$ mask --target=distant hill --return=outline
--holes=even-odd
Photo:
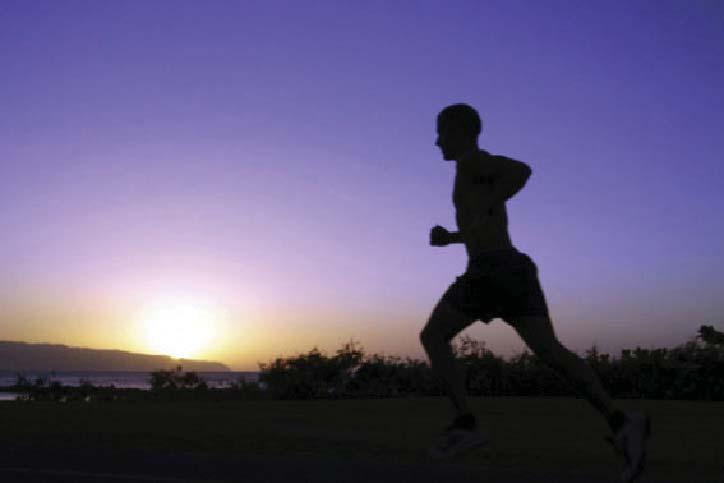
[[[223,372],[230,371],[229,367],[221,363],[186,359],[174,359],[168,356],[140,354],[117,350],[101,350],[71,347],[63,345],[49,344],[35,344],[23,342],[5,341],[0,341],[0,370],[7,371],[150,371],[161,369],[170,369],[180,364],[186,371],[205,372]]]

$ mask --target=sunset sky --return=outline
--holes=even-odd
[[[318,347],[331,353],[352,337],[369,352],[423,357],[418,335],[438,297],[466,266],[464,247],[431,248],[427,234],[436,223],[456,229],[451,193],[455,164],[444,162],[435,143],[435,116],[447,104],[465,101],[478,109],[485,125],[480,147],[527,162],[534,170],[526,188],[508,203],[512,243],[534,259],[561,342],[579,353],[595,342],[606,352],[628,347],[671,346],[687,341],[703,323],[724,329],[724,3],[720,1],[287,1],[1,1],[0,10],[0,339],[155,353],[168,352],[156,339],[159,330],[183,333],[186,319],[207,332],[189,334],[198,345],[188,356],[221,361],[238,370],[257,370],[257,362]],[[498,319],[489,326],[477,324],[467,331],[504,356],[524,348],[512,329]]]

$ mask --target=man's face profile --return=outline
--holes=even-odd
[[[445,161],[454,160],[460,148],[461,142],[460,129],[456,130],[452,124],[453,123],[438,120],[437,125],[437,137],[436,144],[441,150],[443,158]]]

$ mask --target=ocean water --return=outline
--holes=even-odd
[[[118,388],[135,388],[147,390],[151,388],[150,379],[150,372],[97,372],[90,371],[86,372],[20,372],[33,384],[38,377],[46,378],[51,382],[57,381],[64,386],[80,386],[83,381],[89,381],[93,386],[105,387],[114,386]],[[232,372],[202,372],[196,373],[211,387],[226,387],[238,382],[242,379],[247,382],[258,382],[259,372]],[[18,372],[0,371],[0,387],[6,387],[16,385]],[[6,394],[0,393],[0,400],[3,400]]]

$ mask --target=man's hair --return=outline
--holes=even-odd
[[[439,113],[437,118],[438,124],[452,124],[467,134],[476,138],[479,136],[482,130],[482,123],[478,113],[474,108],[467,104],[463,103],[457,103],[446,107]]]

